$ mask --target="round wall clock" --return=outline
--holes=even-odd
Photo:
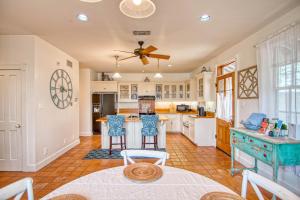
[[[54,71],[51,77],[50,82],[50,94],[53,102],[57,108],[64,109],[71,105],[72,98],[73,92],[72,83],[71,79],[69,75],[66,71],[62,69],[57,69],[59,70]]]

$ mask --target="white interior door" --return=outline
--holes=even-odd
[[[0,70],[0,171],[22,171],[22,156],[21,121],[21,74],[19,70]]]

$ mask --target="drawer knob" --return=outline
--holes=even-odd
[[[253,142],[252,138],[251,140],[250,138],[250,142]]]
[[[267,156],[264,152],[263,156],[266,158]]]
[[[264,148],[267,148],[267,146],[268,145],[264,144]]]

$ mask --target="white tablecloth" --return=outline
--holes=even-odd
[[[204,176],[182,169],[165,166],[163,167],[163,175],[159,180],[148,183],[136,183],[126,178],[123,174],[124,166],[99,171],[82,177],[64,185],[42,198],[44,200],[58,195],[70,193],[84,195],[87,199],[100,200],[199,200],[201,196],[202,196],[208,192],[219,191],[234,193],[233,191],[222,185]]]

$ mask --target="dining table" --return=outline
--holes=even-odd
[[[60,195],[67,194],[77,194],[82,196],[89,200],[200,200],[201,197],[207,193],[212,192],[225,192],[235,194],[234,192],[225,186],[211,179],[196,173],[182,169],[166,166],[159,166],[162,168],[163,174],[161,178],[152,182],[139,182],[133,181],[125,177],[123,173],[124,165],[95,172],[84,176],[70,182],[62,186],[43,197],[42,200],[47,200]]]

